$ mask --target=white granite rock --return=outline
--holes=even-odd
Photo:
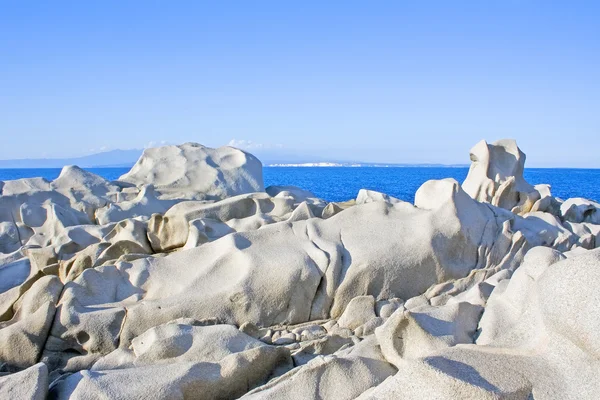
[[[375,201],[382,201],[394,204],[401,202],[401,200],[397,199],[386,194],[371,190],[361,189],[358,194],[356,200],[357,205],[369,203]]]
[[[537,201],[541,199],[541,194],[522,177],[525,163],[525,155],[517,146],[516,141],[506,139],[489,144],[484,141],[477,143],[471,150],[471,159],[472,163],[467,177],[462,185],[465,192],[478,201],[490,203],[496,206],[507,209],[519,214],[529,212]]]
[[[48,387],[49,383],[48,376],[48,369],[44,363],[38,363],[20,372],[4,376],[0,375],[0,398],[4,399],[43,400],[47,399]]]
[[[374,309],[375,305],[375,300],[373,296],[357,296],[350,301],[343,313],[338,320],[338,325],[343,328],[347,328],[353,330],[364,324],[370,320],[376,317]]]
[[[168,146],[146,149],[141,157],[128,173],[120,177],[118,180],[140,186],[153,185],[162,196],[166,198],[179,199],[216,200],[247,193],[264,191],[261,162],[254,156],[243,151],[232,147],[223,147],[216,149],[209,148],[196,143],[187,143],[179,146]]]
[[[473,164],[462,186],[452,179],[427,181],[417,190],[414,205],[371,190],[361,190],[355,200],[331,204],[300,188],[280,185],[263,189],[261,163],[251,155],[232,148],[210,149],[193,143],[147,150],[130,172],[114,183],[76,167],[66,167],[52,183],[39,178],[0,182],[0,398],[46,398],[50,383],[49,398],[236,398],[413,399],[496,398],[539,399],[600,398],[600,320],[597,316],[600,252],[600,228],[598,202],[578,198],[562,200],[552,197],[549,185],[530,185],[523,178],[525,156],[511,139],[491,143],[481,142],[472,149]]]
[[[563,220],[571,222],[580,223],[585,222],[597,225],[600,224],[600,203],[581,198],[572,198],[574,199],[569,199],[560,205],[560,214]]]

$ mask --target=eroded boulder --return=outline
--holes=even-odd
[[[247,193],[264,191],[261,162],[254,156],[241,150],[231,147],[223,147],[216,149],[209,148],[196,143],[188,143],[178,146],[168,146],[146,149],[141,157],[128,173],[120,177],[118,180],[140,186],[153,185],[163,198],[177,199],[216,200]]]
[[[0,398],[9,399],[45,400],[47,397],[49,381],[48,376],[48,370],[45,364],[38,363],[20,372],[2,376],[0,374]]]
[[[484,141],[477,143],[471,150],[471,159],[472,163],[467,177],[462,185],[465,192],[478,201],[485,202],[512,211],[517,214],[525,213],[531,210],[536,202],[541,199],[541,194],[523,178],[523,174],[526,156],[518,147],[515,140],[505,139],[489,144]]]

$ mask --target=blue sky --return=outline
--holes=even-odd
[[[0,2],[0,159],[34,157],[65,157],[118,148],[142,148],[150,143],[195,141],[215,147],[234,141],[248,148],[360,161],[468,163],[468,149],[481,139],[516,138],[532,166],[600,167],[600,22],[600,3],[589,1],[390,1],[274,2],[98,1],[29,2],[8,1]]]

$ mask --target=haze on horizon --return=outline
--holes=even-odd
[[[392,163],[468,163],[468,149],[481,139],[515,138],[528,157],[528,166],[600,167],[596,142],[600,136],[600,3],[589,1],[573,2],[510,1],[484,2],[348,2],[284,4],[280,2],[228,3],[117,1],[57,3],[39,2],[4,2],[0,8],[0,159],[76,157],[107,150],[140,148],[161,143],[197,142],[214,147],[231,143],[252,152],[305,155],[321,159]]]

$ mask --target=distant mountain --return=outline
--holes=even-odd
[[[142,149],[133,149],[131,150],[114,150],[80,157],[72,158],[52,159],[48,158],[40,159],[24,159],[0,160],[0,168],[61,168],[66,165],[76,165],[83,168],[106,167],[132,167],[141,155],[143,151]]]

